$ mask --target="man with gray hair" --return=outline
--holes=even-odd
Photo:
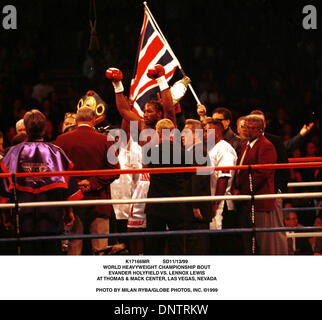
[[[22,134],[26,134],[26,130],[24,122],[24,119],[20,119],[20,120],[16,122],[16,131],[17,135]]]
[[[264,130],[263,134],[274,146],[277,153],[277,163],[288,163],[288,153],[285,145],[283,142],[282,138],[276,135],[266,132],[266,118],[264,112],[260,110],[253,110],[249,115],[255,115],[261,118],[264,122]],[[290,177],[291,171],[288,169],[277,169],[275,173],[274,183],[275,187],[275,193],[288,193],[288,182],[290,181]],[[275,210],[274,214],[278,222],[280,220],[279,227],[285,227],[283,220],[283,199],[279,198],[275,200]],[[284,250],[281,245],[279,254],[287,254],[288,250],[286,244],[286,233],[278,233],[275,235],[281,237],[280,243],[283,244],[284,242]]]
[[[154,154],[159,161],[156,163],[149,162],[148,168],[157,168],[161,167],[166,168],[185,166],[184,161],[184,151],[182,147],[181,142],[171,138],[171,131],[176,128],[172,121],[168,119],[162,119],[156,125],[156,129],[159,137],[159,141],[144,155],[150,159],[150,154]],[[159,204],[147,203],[146,207],[147,227],[147,231],[151,232],[171,230],[184,230],[186,227],[187,216],[186,205],[183,203],[163,203]],[[181,197],[185,195],[185,188],[188,182],[189,177],[183,173],[166,173],[162,174],[150,174],[150,186],[147,198],[172,197]],[[163,255],[167,253],[170,255],[182,255],[186,253],[184,237],[177,237],[170,237],[168,240],[167,252],[165,251],[166,247],[165,238],[162,237],[148,238],[145,244],[145,254],[150,255]],[[180,156],[179,163],[176,162],[175,155],[177,152]]]
[[[160,120],[156,125],[156,130],[160,137],[161,135],[162,137],[162,132],[164,132],[164,130],[168,130],[171,131],[175,129],[176,128],[173,122],[169,119],[165,119],[167,118]]]
[[[267,140],[263,134],[264,130],[264,122],[262,118],[256,115],[250,115],[246,117],[246,125],[248,140],[243,143],[238,158],[237,165],[245,165],[272,164],[276,163],[277,157],[276,150],[272,143]],[[243,201],[239,203],[241,223],[241,228],[272,228],[280,226],[274,214],[275,199],[265,199],[263,200],[255,200],[253,203],[248,201]],[[275,194],[274,181],[274,177],[275,171],[271,169],[254,169],[249,172],[249,170],[237,170],[235,181],[235,190],[234,194],[248,195]],[[263,255],[275,255],[279,254],[280,240],[273,231],[267,233],[257,232],[254,238],[249,234],[243,235],[244,253],[247,254],[253,253]]]
[[[90,107],[83,107],[78,110],[76,117],[77,128],[70,132],[57,136],[56,144],[63,149],[69,158],[73,161],[75,170],[94,170],[119,169],[119,164],[113,164],[108,161],[107,155],[109,151],[113,146],[112,142],[108,141],[106,135],[96,132],[94,128],[96,117],[95,113]],[[79,234],[83,233],[98,234],[105,234],[109,233],[109,220],[112,208],[111,206],[96,206],[98,207],[78,208],[74,209],[78,217],[78,230],[73,233]],[[118,176],[89,176],[79,177],[78,183],[84,194],[84,199],[90,200],[97,199],[110,199],[110,185]],[[106,249],[108,243],[107,239],[92,239],[91,246],[88,251],[83,250],[82,241],[76,240],[71,242],[71,246],[70,255],[91,254],[99,252]]]

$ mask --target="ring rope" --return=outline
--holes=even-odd
[[[274,199],[284,199],[297,197],[306,198],[318,198],[322,197],[322,193],[318,192],[314,193],[309,193],[271,194],[267,195],[219,196],[193,197],[161,198],[150,199],[100,200],[67,201],[55,202],[21,203],[18,207],[36,207],[51,206],[55,207],[62,206],[78,206],[135,203],[154,203],[187,202],[193,202],[223,200],[239,200],[243,201],[247,200]],[[242,229],[204,230],[149,232],[116,234],[82,235],[31,237],[21,237],[1,238],[0,242],[10,242],[52,240],[98,238],[121,238],[163,236],[172,236],[197,234],[236,233],[275,232],[297,231],[296,237],[300,235],[304,237],[304,235],[317,236],[321,233],[309,233],[309,231],[322,231],[322,227],[305,227],[303,228],[258,228]],[[84,176],[85,171],[89,175],[93,176],[98,175],[113,175],[130,173],[134,174],[143,173],[148,173],[152,174],[177,172],[178,173],[215,170],[272,169],[303,168],[322,167],[322,162],[310,163],[297,163],[282,164],[275,164],[227,167],[204,167],[170,168],[115,170],[103,170],[83,171],[28,173],[18,173],[14,174],[14,180],[19,177],[38,176],[44,177],[55,176]],[[10,204],[1,204],[0,209],[9,208],[17,208],[17,202]],[[0,174],[0,178],[13,178],[13,174],[6,173]],[[314,161],[320,161],[320,158],[315,158]],[[308,231],[305,233],[298,233],[301,231]],[[314,160],[303,158],[307,161]],[[310,209],[308,208],[296,208],[299,209]],[[294,232],[289,235],[294,236]]]
[[[289,163],[304,162],[309,162],[322,161],[322,157],[309,157],[305,158],[304,157],[300,158],[290,158],[288,159]]]
[[[19,206],[21,208],[40,207],[44,207],[49,206],[56,207],[67,206],[65,207],[78,206],[84,206],[95,205],[99,206],[117,204],[129,204],[160,203],[164,203],[205,202],[213,201],[232,200],[236,200],[247,201],[252,200],[252,196],[248,195],[239,195],[237,196],[204,196],[182,197],[153,198],[141,199],[129,199],[113,200],[114,199],[97,200],[66,201],[40,202],[30,202],[20,203]],[[273,199],[287,199],[296,197],[307,198],[322,198],[322,192],[315,192],[310,193],[299,193],[277,194],[255,195],[254,198],[256,200]],[[0,204],[0,209],[9,209],[14,208],[15,204],[9,203],[5,204]]]
[[[307,238],[318,237],[322,237],[322,232],[301,232],[295,231],[297,232],[286,232],[286,236],[288,239],[291,238]]]
[[[315,182],[298,182],[288,183],[288,187],[292,188],[297,187],[313,187],[322,186],[322,181],[316,181],[318,182],[313,181]]]
[[[64,176],[92,176],[128,174],[141,174],[145,173],[156,174],[181,173],[193,173],[197,172],[202,173],[209,173],[213,171],[234,170],[249,170],[250,166],[252,170],[261,169],[278,169],[301,168],[315,168],[322,167],[322,162],[315,162],[313,163],[294,163],[274,164],[248,165],[236,166],[214,167],[199,166],[195,167],[184,167],[162,168],[154,168],[132,169],[118,169],[96,170],[71,171],[49,172],[20,173],[16,173],[16,178],[31,177],[41,177]],[[8,173],[1,173],[0,178],[10,178],[12,174]]]
[[[298,212],[303,211],[313,211],[322,210],[322,207],[301,207],[297,208],[283,208],[282,211],[287,212],[300,211]]]
[[[297,228],[283,227],[281,228],[237,228],[217,230],[185,230],[167,231],[145,232],[118,233],[100,234],[94,234],[88,235],[84,234],[76,235],[69,235],[47,236],[16,237],[0,238],[0,243],[5,242],[21,242],[19,241],[28,242],[50,240],[69,240],[102,239],[137,238],[146,237],[144,238],[157,237],[165,237],[191,235],[208,235],[240,233],[253,233],[254,231],[258,233],[265,232],[294,232],[298,232],[302,231],[307,233],[312,232],[322,232],[322,227],[307,227]],[[314,237],[317,233],[312,233]]]
[[[255,194],[253,188],[253,175],[252,168],[253,167],[249,166],[248,174],[249,178],[250,191],[251,195],[251,210],[250,215],[252,226],[252,227],[254,231],[252,234],[252,254],[255,254],[256,245],[256,241],[255,222]]]

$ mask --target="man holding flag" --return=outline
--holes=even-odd
[[[154,128],[155,124],[162,118],[169,118],[176,126],[176,115],[175,106],[186,92],[188,84],[193,93],[194,93],[190,84],[190,79],[186,77],[179,62],[157,24],[145,2],[145,7],[143,24],[140,36],[136,61],[134,69],[134,75],[131,84],[129,100],[123,95],[124,89],[122,83],[123,77],[121,71],[112,67],[106,71],[106,77],[113,82],[115,90],[117,107],[124,120],[131,121],[139,121],[139,129],[147,127]],[[178,68],[185,77],[170,87],[168,83],[174,75]],[[150,102],[155,100],[161,103],[163,111],[163,117],[156,106],[151,106]],[[150,124],[149,124],[151,116],[154,118]],[[158,96],[161,95],[161,100]]]

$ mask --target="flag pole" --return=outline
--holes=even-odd
[[[167,48],[175,59],[179,67],[180,71],[183,75],[185,77],[186,75],[179,61],[174,53],[171,48],[169,44],[166,39],[157,23],[152,14],[147,4],[147,2],[143,2],[144,5],[150,17],[156,28],[160,34]],[[188,85],[188,86],[195,99],[197,103],[197,104],[201,104],[201,103],[193,88],[191,84]]]

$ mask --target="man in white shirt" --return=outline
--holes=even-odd
[[[40,82],[33,87],[32,98],[36,100],[40,103],[52,93],[55,91],[55,90],[54,86],[49,83],[46,74],[43,72],[41,72],[39,76],[40,80]]]
[[[212,167],[228,167],[235,166],[237,162],[237,154],[234,148],[227,142],[223,138],[224,128],[221,122],[213,119],[206,122],[205,128],[205,138],[208,144],[213,146],[208,153]],[[213,204],[214,217],[209,229],[220,230],[224,228],[232,228],[238,226],[236,213],[234,211],[234,204],[232,200],[222,200]],[[222,195],[231,195],[231,188],[235,172],[232,170],[214,170],[214,171],[211,177],[211,195],[221,196]],[[221,236],[217,235],[213,237],[213,245],[212,252],[216,254],[237,254],[237,239],[235,235]]]
[[[146,173],[140,174],[122,174],[119,179],[115,180],[111,185],[111,195],[112,199],[146,199],[148,196],[150,181],[150,175]],[[137,203],[135,204],[131,204],[113,205],[114,210],[118,225],[122,227],[123,223],[126,222],[126,232],[142,232],[146,231],[146,222],[145,203]],[[128,143],[125,147],[121,147],[119,153],[118,157],[121,169],[142,169],[143,165],[142,152],[142,147],[130,137]],[[124,242],[128,244],[129,251],[131,255],[142,255],[144,251],[144,238],[134,238]],[[121,233],[122,229],[118,229],[117,232]]]

